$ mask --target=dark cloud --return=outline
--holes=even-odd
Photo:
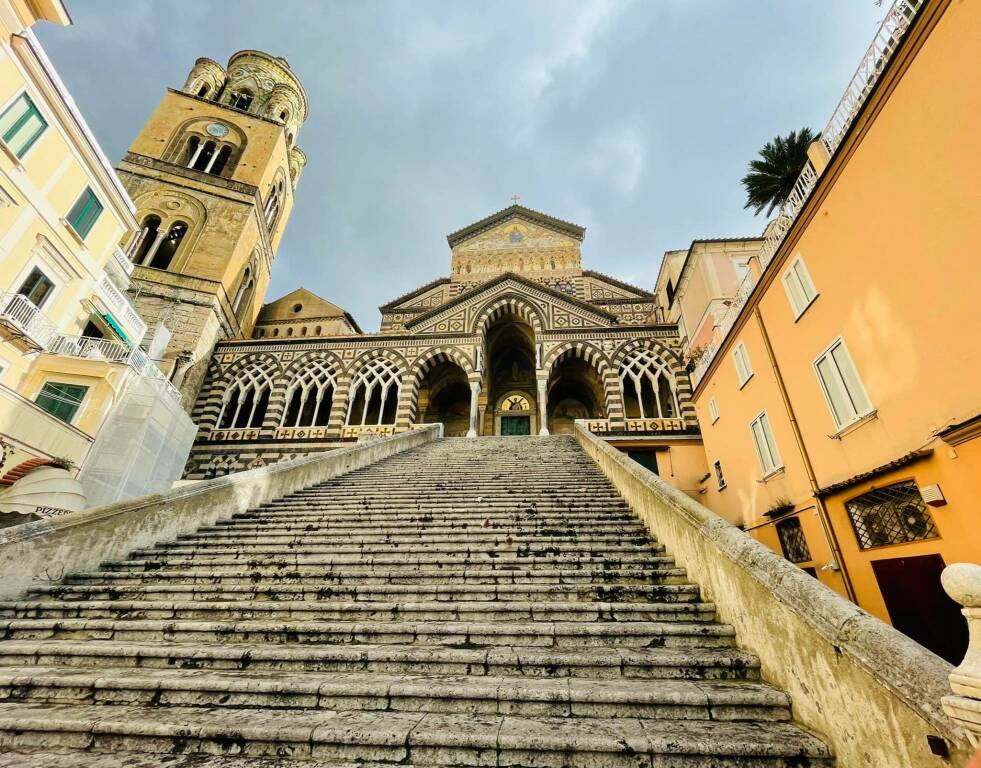
[[[38,34],[110,158],[120,158],[168,86],[179,88],[197,56],[223,61],[238,49],[255,48],[286,57],[307,88],[312,112],[298,139],[309,159],[283,245],[275,264],[270,300],[302,285],[350,309],[365,328],[377,328],[377,305],[449,271],[446,234],[507,205],[514,192],[529,206],[586,226],[585,265],[650,287],[664,250],[686,246],[694,237],[757,234],[765,223],[744,210],[740,180],[746,165],[767,138],[804,125],[822,129],[884,13],[872,0],[714,0],[565,0],[526,2],[299,2],[87,0],[69,3],[75,24],[70,30],[46,26]]]

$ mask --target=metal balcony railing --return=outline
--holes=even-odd
[[[31,347],[37,350],[45,349],[57,331],[56,327],[39,308],[24,295],[17,293],[1,293],[0,298],[0,322],[7,327],[8,331],[21,338]]]
[[[131,347],[121,342],[105,339],[59,334],[54,334],[46,350],[50,354],[127,365],[136,373],[149,381],[177,402],[181,401],[181,395],[143,350],[138,347]]]
[[[887,14],[821,135],[821,139],[829,155],[833,156],[854,119],[864,104],[890,59],[926,0],[895,0]],[[798,178],[790,196],[781,208],[763,243],[759,257],[762,271],[768,267],[818,180],[818,174],[808,161]],[[715,340],[707,346],[692,374],[693,383],[700,381],[739,315],[755,284],[750,273],[741,283],[727,311],[720,320]]]

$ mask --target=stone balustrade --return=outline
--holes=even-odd
[[[969,634],[969,646],[963,662],[952,671],[949,677],[952,694],[941,699],[946,714],[963,728],[974,747],[981,747],[981,565],[966,563],[957,563],[947,567],[942,574],[942,584],[949,596],[964,607],[963,612],[968,624]]]

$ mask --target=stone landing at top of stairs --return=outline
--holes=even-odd
[[[0,767],[269,768],[385,764],[429,766],[648,766],[652,768],[802,768],[834,765],[824,742],[793,723],[787,696],[760,680],[758,659],[738,647],[733,632],[628,509],[607,480],[570,437],[443,439],[118,560],[0,605]]]

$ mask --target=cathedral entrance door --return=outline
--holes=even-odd
[[[501,416],[501,436],[526,435],[530,435],[530,416]]]

